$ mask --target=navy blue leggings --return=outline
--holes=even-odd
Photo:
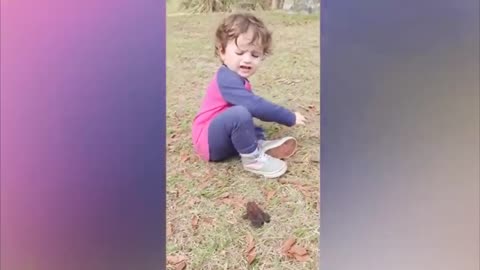
[[[259,127],[256,127],[253,122],[253,118],[250,112],[243,106],[233,106],[223,112],[214,118],[210,124],[208,132],[209,151],[210,161],[220,161],[234,156],[238,156],[239,153],[245,154],[253,152],[257,146],[257,140],[261,139],[265,139],[263,130]]]

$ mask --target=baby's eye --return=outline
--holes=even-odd
[[[262,53],[256,50],[251,52],[252,57],[257,58],[261,57],[262,55]]]
[[[240,52],[236,51],[235,53],[238,55],[243,55],[244,53],[245,52]]]

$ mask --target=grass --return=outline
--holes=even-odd
[[[320,94],[319,17],[314,15],[287,14],[278,12],[256,12],[274,32],[274,51],[251,79],[256,93],[288,108],[302,112],[309,120],[306,126],[290,128],[271,123],[257,122],[266,129],[269,138],[278,138],[289,134],[299,140],[299,151],[288,161],[289,171],[278,180],[268,180],[243,171],[239,159],[213,164],[204,162],[195,156],[191,143],[190,130],[192,120],[198,109],[207,84],[219,66],[218,60],[214,56],[212,38],[216,25],[225,14],[188,15],[167,17],[167,141],[168,145],[167,162],[167,220],[168,226],[167,255],[178,255],[185,256],[188,269],[318,269],[319,174]],[[272,216],[272,221],[261,228],[255,229],[241,218],[245,208],[243,203],[253,199]],[[280,247],[291,236],[295,236],[298,244],[308,250],[310,258],[304,263],[281,256]],[[256,257],[252,264],[248,264],[245,253],[247,234],[254,236]]]

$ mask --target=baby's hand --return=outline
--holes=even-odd
[[[300,113],[299,112],[295,112],[296,120],[295,125],[305,125],[306,118]]]

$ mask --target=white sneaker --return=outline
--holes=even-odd
[[[260,150],[271,156],[275,158],[282,159],[289,158],[294,154],[297,149],[297,142],[295,138],[291,137],[285,137],[280,139],[274,140],[259,141]]]
[[[279,177],[284,174],[287,170],[287,164],[283,161],[279,159],[272,157],[264,152],[257,150],[255,154],[247,155],[241,155],[241,159],[244,169],[248,171],[253,173],[262,175],[267,178],[275,178]]]

